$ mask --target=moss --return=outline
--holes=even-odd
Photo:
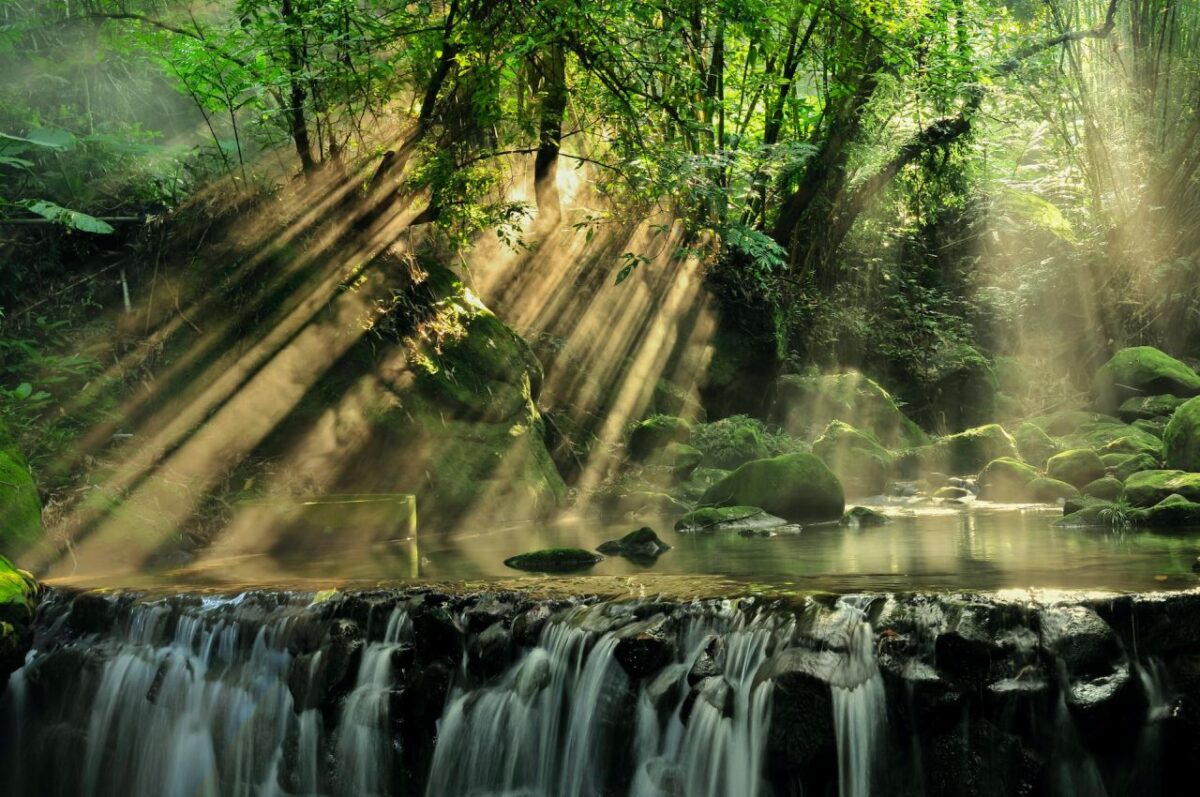
[[[1050,458],[1047,462],[1047,476],[1065,482],[1079,488],[1105,475],[1105,468],[1097,453],[1089,449],[1076,449],[1062,452]]]
[[[16,556],[38,542],[43,536],[40,501],[36,487],[23,458],[15,447],[0,451],[0,554]]]
[[[1132,421],[1131,426],[1140,431],[1153,436],[1160,440],[1164,437],[1169,418],[1165,417],[1151,419],[1140,419]]]
[[[1126,503],[1139,507],[1152,507],[1174,493],[1181,495],[1189,500],[1200,501],[1200,475],[1177,470],[1147,470],[1131,474],[1124,483],[1123,497]]]
[[[1065,410],[1058,412],[1033,418],[1027,421],[1039,428],[1052,437],[1060,437],[1074,434],[1097,424],[1120,424],[1119,419],[1113,416],[1100,413],[1078,410]]]
[[[682,417],[695,421],[703,421],[705,417],[705,410],[694,395],[675,383],[665,379],[659,379],[655,384],[651,399],[650,409],[653,414],[677,416]]]
[[[821,436],[813,445],[813,453],[823,461],[837,476],[850,495],[874,495],[884,492],[895,457],[870,433],[860,431],[842,421],[832,421],[826,427]]]
[[[1002,501],[1018,501],[1025,500],[1028,494],[1027,487],[1029,483],[1040,476],[1040,472],[1035,468],[1016,459],[1006,457],[991,461],[979,474],[980,497],[987,500]]]
[[[818,376],[787,375],[778,379],[771,418],[794,436],[810,439],[833,420],[840,420],[872,434],[883,445],[889,448],[913,448],[930,443],[929,436],[900,410],[895,399],[876,382],[858,373],[843,373]]]
[[[647,460],[648,464],[662,466],[669,470],[674,479],[687,479],[703,459],[703,454],[693,446],[683,443],[675,443],[668,444],[651,455]]]
[[[925,470],[935,470],[951,474],[977,474],[987,463],[1000,458],[1020,459],[1020,455],[1013,438],[998,424],[989,424],[944,437],[931,446],[919,450],[921,463]]]
[[[1030,499],[1039,502],[1053,503],[1079,496],[1079,492],[1073,485],[1051,478],[1041,477],[1030,482],[1027,488]]]
[[[510,568],[538,572],[570,572],[590,568],[603,559],[603,557],[585,550],[572,548],[555,548],[518,555],[507,559],[503,563]]]
[[[844,509],[844,492],[838,479],[820,459],[810,454],[798,453],[745,463],[707,491],[701,499],[702,505],[717,506],[743,505],[755,506],[792,522],[820,522],[840,519]]]
[[[1164,463],[1167,468],[1175,468],[1195,472],[1200,471],[1200,398],[1194,398],[1181,405],[1172,416],[1166,427],[1163,440]]]
[[[1061,447],[1044,431],[1033,423],[1025,422],[1018,426],[1013,435],[1016,444],[1020,455],[1025,461],[1037,467],[1044,467],[1046,461],[1052,456],[1060,451]]]
[[[631,456],[638,460],[644,460],[656,451],[673,442],[686,442],[691,436],[691,427],[688,422],[680,418],[672,416],[658,415],[637,423],[630,432],[627,446]]]
[[[1138,420],[1155,420],[1161,418],[1169,418],[1174,412],[1186,399],[1170,395],[1153,395],[1132,397],[1123,402],[1117,411],[1117,416],[1122,420],[1131,424]]]
[[[1124,482],[1135,473],[1142,471],[1159,469],[1161,464],[1157,458],[1144,454],[1132,455],[1116,466],[1112,474],[1116,478]]]
[[[1103,502],[1086,506],[1059,519],[1052,524],[1057,527],[1075,527],[1079,528],[1100,527],[1110,528],[1122,524],[1117,522],[1117,517],[1113,512],[1114,504]]]
[[[693,533],[703,531],[725,531],[774,528],[786,524],[785,520],[770,514],[760,508],[752,506],[736,506],[714,507],[700,507],[684,515],[676,522],[675,527],[677,531]]]
[[[841,520],[841,525],[848,526],[871,527],[885,525],[892,521],[888,516],[871,508],[862,506],[855,506],[846,511]]]
[[[1123,454],[1148,454],[1152,456],[1158,456],[1161,450],[1161,445],[1156,440],[1152,443],[1143,438],[1135,436],[1122,436],[1096,449],[1099,455],[1118,453]]]
[[[1093,381],[1093,394],[1098,408],[1105,412],[1116,411],[1129,397],[1171,395],[1183,397],[1200,395],[1200,375],[1180,361],[1153,347],[1142,346],[1124,349],[1116,353],[1097,373]]]
[[[767,458],[774,453],[768,443],[769,433],[762,422],[744,415],[735,415],[710,423],[695,425],[690,443],[702,452],[705,464],[710,467],[731,469],[752,460]]]
[[[661,541],[652,528],[642,527],[628,533],[618,540],[610,540],[600,545],[597,549],[600,553],[612,555],[621,555],[636,559],[654,558],[672,547]]]
[[[1104,500],[1115,501],[1121,497],[1123,490],[1123,485],[1121,481],[1111,476],[1105,476],[1091,482],[1084,486],[1081,491],[1086,496]]]
[[[1137,521],[1138,525],[1154,528],[1189,527],[1200,527],[1200,503],[1189,500],[1181,495],[1173,494],[1148,509],[1142,511]]]
[[[17,625],[28,624],[32,619],[39,590],[39,586],[31,574],[18,568],[6,557],[0,555],[0,621]]]

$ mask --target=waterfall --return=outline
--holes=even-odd
[[[883,680],[876,662],[873,630],[865,617],[864,606],[853,598],[846,598],[838,603],[843,617],[846,651],[832,682],[832,692],[838,761],[839,797],[870,797],[880,735],[886,716],[886,701]]]

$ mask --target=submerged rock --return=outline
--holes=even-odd
[[[715,531],[767,530],[786,525],[787,521],[782,518],[772,515],[757,507],[747,506],[730,506],[728,507],[703,507],[686,514],[675,523],[675,530],[688,533]]]
[[[1099,369],[1093,380],[1093,393],[1098,408],[1105,412],[1114,412],[1127,400],[1134,397],[1167,395],[1189,397],[1200,394],[1200,376],[1187,365],[1156,348],[1148,346],[1126,348],[1119,351]]]
[[[671,546],[661,541],[655,532],[650,527],[642,527],[627,534],[618,540],[611,540],[601,544],[597,549],[600,553],[608,555],[620,555],[637,559],[653,559],[665,551],[670,550]]]
[[[755,506],[789,521],[800,523],[839,520],[845,507],[843,488],[837,478],[819,458],[810,454],[796,453],[744,464],[706,491],[700,503],[709,506]]]
[[[1183,404],[1175,411],[1167,425],[1163,439],[1164,465],[1169,468],[1176,468],[1192,472],[1200,472],[1200,396]]]
[[[586,569],[591,567],[603,559],[602,556],[581,549],[561,548],[559,549],[548,549],[519,555],[505,559],[504,564],[510,568],[538,572],[567,572]]]

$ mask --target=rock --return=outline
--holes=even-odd
[[[1181,405],[1172,416],[1166,427],[1163,439],[1164,465],[1168,468],[1176,468],[1192,472],[1200,472],[1200,398],[1195,398]]]
[[[685,515],[676,522],[675,530],[685,533],[738,531],[751,530],[766,530],[787,525],[787,521],[783,519],[765,512],[757,507],[741,506],[729,507],[703,507]]]
[[[1102,499],[1080,495],[1076,497],[1066,499],[1063,504],[1063,516],[1070,515],[1090,507],[1107,507],[1115,505],[1115,501],[1110,499]]]
[[[686,679],[689,686],[694,686],[707,678],[720,676],[722,672],[720,661],[723,654],[724,642],[721,636],[712,633],[706,640],[704,647],[688,672]]]
[[[538,572],[569,572],[590,568],[603,559],[602,556],[580,549],[562,548],[558,549],[547,549],[515,556],[505,560],[504,564],[510,568]]]
[[[1073,485],[1052,478],[1042,477],[1029,482],[1028,489],[1030,499],[1037,502],[1053,503],[1078,496],[1079,492]]]
[[[627,447],[631,457],[639,461],[649,458],[651,454],[671,443],[687,442],[691,435],[691,425],[686,421],[678,417],[659,415],[640,422],[630,432]]]
[[[899,409],[893,397],[874,381],[857,372],[816,376],[787,375],[779,378],[769,418],[794,436],[808,439],[832,421],[840,420],[871,434],[886,448],[907,448],[923,446],[930,442],[928,435]]]
[[[1047,476],[1080,488],[1105,475],[1105,468],[1098,455],[1095,451],[1084,449],[1077,449],[1062,452],[1051,457],[1047,462]]]
[[[757,506],[786,520],[799,523],[839,520],[845,507],[843,488],[837,478],[819,458],[810,454],[797,453],[746,463],[709,489],[701,498],[701,504],[709,506]]]
[[[1095,449],[1099,455],[1116,454],[1127,454],[1131,455],[1144,454],[1152,456],[1158,456],[1163,448],[1158,440],[1149,440],[1142,436],[1129,435],[1114,439]]]
[[[504,622],[496,622],[472,638],[468,646],[468,667],[476,677],[487,679],[503,673],[515,657],[515,648],[512,636]]]
[[[1061,450],[1061,446],[1057,443],[1044,431],[1033,423],[1024,422],[1017,427],[1013,435],[1016,444],[1020,455],[1025,461],[1039,468],[1044,467],[1047,460]]]
[[[1075,677],[1094,677],[1111,673],[1115,665],[1123,656],[1120,644],[1114,632],[1093,609],[1083,606],[1056,606],[1042,610],[1039,615],[1039,626],[1042,647],[1065,664],[1069,674]]]
[[[860,431],[841,421],[831,421],[813,445],[813,453],[823,461],[838,478],[849,495],[880,495],[885,490],[895,457],[870,434]]]
[[[767,740],[767,759],[786,769],[803,772],[814,768],[834,754],[835,748],[833,709],[830,679],[840,660],[839,654],[831,651],[815,651],[804,648],[795,647],[782,650],[763,664],[755,680],[771,679],[774,683],[773,701]]]
[[[1125,516],[1118,513],[1117,505],[1110,502],[1098,502],[1085,505],[1053,522],[1053,526],[1063,528],[1094,528],[1098,527],[1113,528],[1124,525],[1123,520]]]
[[[1086,484],[1082,490],[1083,495],[1109,501],[1116,501],[1121,497],[1123,490],[1123,485],[1121,481],[1111,476],[1106,476]]]
[[[1141,512],[1136,521],[1137,525],[1153,528],[1200,527],[1200,503],[1191,501],[1180,495],[1171,495],[1152,507]]]
[[[959,501],[974,497],[970,491],[962,487],[950,486],[939,488],[932,496],[936,499]]]
[[[745,415],[735,415],[712,422],[695,426],[690,442],[702,455],[705,466],[722,469],[733,469],[749,461],[766,458],[776,453],[768,443],[768,433],[761,421]]]
[[[1114,412],[1127,400],[1134,397],[1168,395],[1187,397],[1200,395],[1200,376],[1185,364],[1153,347],[1141,346],[1119,350],[1096,374],[1093,381],[1093,394],[1098,408],[1103,412]]]
[[[1039,470],[1014,458],[1001,458],[988,463],[979,475],[980,497],[987,500],[998,501],[1016,501],[1027,500],[1029,483],[1040,476]]]
[[[319,651],[301,654],[292,660],[287,675],[287,685],[299,710],[318,708],[326,709],[352,689],[364,646],[363,634],[358,624],[350,620],[340,619],[331,624],[319,647]]]
[[[675,655],[675,644],[673,638],[667,633],[664,618],[660,617],[652,621],[637,624],[621,631],[614,652],[614,657],[631,678],[638,679],[652,677],[673,660]]]
[[[665,379],[658,379],[651,398],[650,411],[655,414],[681,417],[696,421],[703,421],[705,417],[705,411],[697,396],[672,381]]]
[[[1133,473],[1125,480],[1123,495],[1125,502],[1135,507],[1152,507],[1173,494],[1178,494],[1189,500],[1200,501],[1200,474],[1193,474],[1178,470],[1148,470]]]
[[[7,431],[0,419],[0,553],[11,556],[18,556],[43,538],[42,509],[38,492],[25,461],[16,447],[9,439]]]
[[[536,645],[540,638],[542,631],[554,613],[550,606],[544,603],[539,603],[514,618],[512,624],[512,636],[515,643],[524,647],[532,647]]]
[[[1078,410],[1065,410],[1030,419],[1028,422],[1041,429],[1048,435],[1052,437],[1060,437],[1077,435],[1094,426],[1113,424],[1122,425],[1119,419],[1114,416],[1101,413]]]
[[[2,694],[9,675],[21,666],[32,642],[31,626],[41,589],[31,574],[18,568],[4,556],[0,556],[0,694]]]
[[[66,618],[66,623],[74,630],[82,634],[95,634],[107,632],[111,629],[116,619],[115,603],[103,595],[94,593],[81,593],[71,601],[71,608]]]
[[[611,540],[601,544],[597,549],[600,553],[608,555],[620,555],[635,559],[647,559],[652,560],[665,551],[670,550],[671,546],[661,541],[655,532],[650,527],[642,527],[627,534],[618,540]]]
[[[681,706],[680,713],[680,719],[686,725],[689,721],[697,705],[701,703],[708,705],[718,712],[719,716],[726,718],[732,717],[734,708],[734,692],[724,677],[720,676],[708,677],[696,684],[688,694]]]
[[[1161,440],[1164,436],[1169,417],[1162,417],[1153,419],[1139,419],[1132,422],[1131,427]]]
[[[1123,402],[1117,411],[1117,416],[1127,423],[1133,423],[1138,420],[1153,420],[1161,418],[1169,418],[1180,405],[1187,400],[1173,395],[1148,396],[1132,397]]]
[[[669,444],[653,453],[648,459],[648,464],[669,468],[676,479],[687,480],[703,459],[703,455],[698,449],[685,443],[674,442]]]
[[[842,516],[841,525],[846,526],[871,527],[885,525],[892,521],[887,515],[869,508],[861,506],[853,506]]]
[[[1130,455],[1115,468],[1112,475],[1116,478],[1124,482],[1133,474],[1142,471],[1159,469],[1161,464],[1157,458],[1144,454]]]
[[[921,464],[927,470],[931,469],[953,474],[978,473],[987,463],[1000,458],[1018,459],[1019,455],[1014,439],[998,424],[989,424],[944,437],[931,446],[919,450]]]
[[[411,616],[416,649],[423,660],[445,659],[457,663],[461,658],[463,647],[462,634],[455,620],[443,606],[425,604],[415,609]]]

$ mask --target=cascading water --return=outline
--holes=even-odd
[[[310,596],[258,593],[220,599],[52,598],[42,605],[34,651],[10,679],[0,704],[0,793],[16,795],[107,797],[383,797],[420,793],[432,797],[777,797],[800,793],[885,796],[1000,795],[1032,790],[1051,795],[1183,794],[1164,750],[1180,743],[1175,693],[1162,660],[1129,661],[1093,609],[1055,609],[1040,620],[1042,649],[1025,626],[1041,610],[876,596],[771,608],[740,602],[665,603],[653,601],[537,603],[516,595],[456,598],[417,590],[340,596],[316,602]],[[987,609],[992,637],[967,621]]]

